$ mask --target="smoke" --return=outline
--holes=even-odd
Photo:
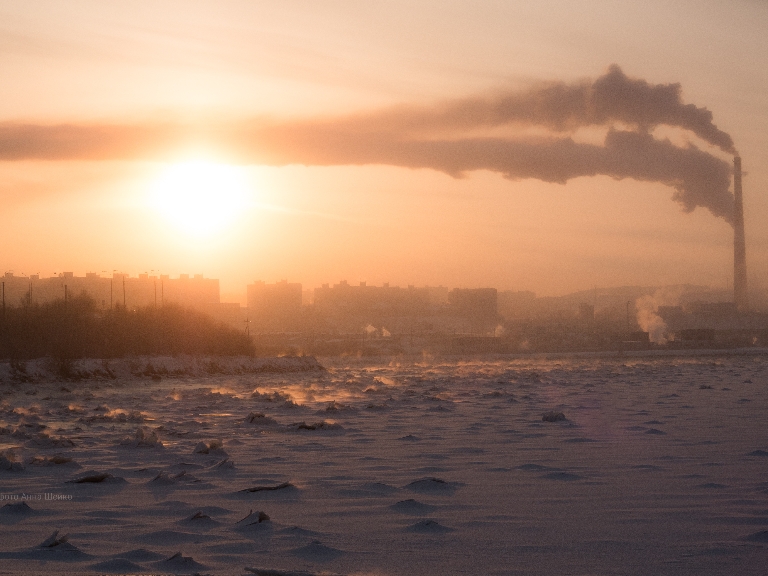
[[[572,178],[605,175],[618,180],[626,178],[665,184],[674,190],[672,198],[687,212],[701,207],[732,224],[734,199],[730,191],[731,164],[692,144],[679,146],[650,134],[652,129],[663,124],[691,132],[704,141],[730,154],[736,153],[731,137],[714,125],[711,111],[682,101],[680,84],[651,84],[644,80],[629,78],[615,65],[594,81],[543,84],[526,90],[455,100],[428,107],[403,106],[375,112],[332,118],[283,122],[256,120],[226,125],[139,124],[135,125],[65,125],[51,126],[0,124],[0,160],[39,159],[52,160],[171,159],[196,145],[215,150],[231,161],[253,164],[279,165],[296,164],[327,166],[380,164],[439,170],[458,178],[473,170],[491,170],[511,180],[531,178],[554,183],[565,183]],[[608,128],[602,145],[576,142],[571,135],[578,129],[591,126]],[[479,137],[478,131],[505,126],[512,135],[504,137]],[[548,135],[537,137],[521,135],[519,126],[543,127]]]
[[[349,117],[342,122],[334,121],[337,128],[356,131],[360,129],[415,134],[430,132],[458,131],[512,124],[540,126],[556,131],[565,132],[588,126],[609,126],[621,123],[639,131],[646,132],[659,125],[678,127],[689,130],[705,141],[730,154],[736,154],[732,138],[714,125],[712,113],[705,108],[683,103],[681,84],[651,84],[644,80],[628,78],[616,64],[610,66],[606,74],[593,81],[585,81],[569,84],[562,82],[547,83],[522,91],[505,91],[483,98],[477,97],[460,99],[429,107],[400,107],[377,113]]]
[[[625,178],[666,184],[674,189],[673,199],[689,212],[702,206],[715,215],[731,223],[733,219],[733,197],[729,190],[731,167],[729,163],[693,146],[677,147],[668,140],[656,140],[650,134],[610,130],[602,146],[576,142],[571,138],[469,138],[449,140],[414,140],[394,138],[386,134],[371,134],[361,137],[330,131],[296,131],[289,135],[264,134],[262,149],[269,150],[263,160],[271,164],[299,163],[308,165],[367,164],[383,164],[414,168],[431,168],[459,177],[472,170],[488,170],[500,173],[506,178],[513,180],[532,178],[547,182],[565,184],[568,180],[578,177],[605,175],[620,180]]]
[[[665,322],[657,313],[658,309],[658,305],[653,296],[647,295],[637,299],[635,305],[637,312],[637,322],[641,329],[649,333],[649,338],[652,343],[663,344],[667,343],[666,333],[667,327]]]
[[[653,295],[646,295],[641,297],[636,300],[635,305],[637,312],[636,318],[641,330],[648,332],[650,341],[657,344],[665,344],[667,341],[667,326],[665,322],[658,314],[658,310],[659,306],[675,306],[679,304],[683,289],[679,287],[658,289]]]

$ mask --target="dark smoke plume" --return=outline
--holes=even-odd
[[[576,142],[570,138],[529,138],[525,139],[471,138],[448,140],[395,139],[388,134],[351,135],[347,133],[291,130],[288,134],[270,132],[253,138],[250,142],[261,141],[261,161],[273,165],[299,164],[312,165],[355,165],[380,164],[416,168],[432,168],[460,178],[466,172],[477,170],[495,171],[512,180],[531,178],[554,183],[564,183],[575,177],[605,175],[618,179],[630,178],[641,181],[660,182],[675,189],[674,199],[689,213],[698,206],[706,208],[714,215],[732,223],[733,197],[729,190],[731,167],[729,163],[693,146],[677,147],[668,140],[656,140],[650,134],[610,130],[602,146]]]
[[[689,130],[705,141],[730,154],[737,154],[731,137],[713,124],[713,115],[708,109],[682,103],[680,84],[650,84],[644,80],[628,78],[617,65],[612,65],[606,74],[591,82],[586,81],[573,84],[554,82],[520,92],[504,92],[485,98],[469,98],[452,101],[430,108],[401,107],[376,114],[348,118],[345,122],[334,122],[339,128],[356,130],[360,128],[409,133],[452,131],[515,124],[541,126],[558,131],[569,131],[586,126],[608,126],[620,122],[641,131],[647,131],[659,125],[673,126]]]
[[[65,125],[51,126],[0,124],[0,160],[39,159],[53,160],[172,159],[196,143],[218,150],[238,162],[274,165],[299,164],[311,165],[380,164],[440,170],[457,177],[468,171],[483,169],[497,172],[509,179],[535,178],[543,181],[563,183],[574,177],[602,175],[663,183],[675,189],[673,197],[687,212],[701,206],[732,224],[734,199],[729,190],[731,164],[691,144],[679,147],[666,140],[657,140],[649,133],[654,126],[667,125],[688,130],[725,152],[736,153],[731,137],[713,124],[711,111],[682,102],[680,84],[653,85],[643,80],[629,78],[615,65],[607,73],[593,82],[553,83],[524,91],[502,93],[492,97],[457,100],[429,108],[402,107],[371,113],[336,118],[277,123],[260,121],[230,125],[183,126],[174,124],[118,125]],[[476,137],[467,132],[508,125],[542,126],[552,132],[551,137]],[[603,145],[577,143],[567,133],[584,126],[609,127]]]

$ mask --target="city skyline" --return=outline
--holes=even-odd
[[[393,289],[397,290],[416,289],[446,290],[478,290],[493,288],[501,293],[518,294],[527,294],[537,298],[552,298],[569,297],[579,294],[606,293],[625,288],[666,289],[682,286],[710,290],[712,294],[718,294],[722,301],[733,301],[733,286],[729,285],[725,287],[689,284],[660,286],[656,285],[595,286],[558,295],[540,294],[530,290],[507,290],[494,286],[475,286],[432,284],[419,284],[408,282],[401,285],[389,282],[371,283],[366,281],[350,282],[344,278],[332,280],[315,285],[307,285],[289,278],[266,280],[255,278],[242,286],[242,293],[221,291],[216,301],[225,304],[236,304],[247,309],[249,289],[255,285],[274,287],[287,284],[300,287],[304,304],[313,302],[316,291],[347,286],[352,287]],[[82,276],[70,271],[53,273],[50,277],[39,274],[17,274],[11,270],[4,273],[0,278],[8,287],[8,295],[12,281],[17,284],[16,288],[26,282],[24,291],[26,295],[29,283],[53,280],[59,280],[62,288],[68,279],[72,279],[76,282],[87,280],[105,280],[156,281],[169,280],[175,282],[188,280],[221,283],[221,278],[214,278],[202,273],[189,274],[181,273],[173,275],[152,271],[133,274],[122,271],[85,272]],[[762,293],[750,286],[750,293],[763,297]],[[756,308],[762,310],[765,302],[759,298]],[[62,292],[57,296],[52,296],[45,301],[64,297]],[[7,299],[7,304],[13,305],[17,304]],[[74,296],[78,293],[69,291],[70,296]]]

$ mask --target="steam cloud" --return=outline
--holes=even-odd
[[[591,82],[545,84],[528,90],[457,100],[430,107],[400,107],[377,112],[336,118],[279,123],[258,121],[232,126],[184,126],[172,124],[132,125],[70,125],[48,126],[9,124],[0,125],[0,159],[167,159],[197,141],[212,144],[242,162],[276,165],[295,164],[318,165],[381,164],[439,170],[457,177],[468,171],[483,169],[497,172],[509,179],[531,178],[562,184],[574,177],[604,175],[617,179],[629,178],[666,184],[675,190],[673,197],[687,212],[701,206],[732,224],[734,199],[729,190],[731,164],[691,144],[680,146],[653,137],[650,130],[662,124],[690,131],[703,141],[731,155],[736,153],[731,137],[714,125],[711,111],[682,102],[680,84],[651,85],[644,80],[628,78],[617,66],[611,66],[606,74]],[[545,137],[477,137],[471,132],[502,128],[513,131],[520,126],[542,127],[550,133]],[[602,146],[575,141],[569,133],[590,125],[609,128]]]
[[[657,290],[653,295],[646,295],[641,297],[636,300],[635,305],[637,312],[637,321],[641,330],[648,332],[650,341],[657,344],[665,344],[667,341],[667,326],[665,322],[658,314],[659,306],[675,306],[679,304],[683,293],[683,287],[668,287]]]

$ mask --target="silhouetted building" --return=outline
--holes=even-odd
[[[300,312],[302,304],[302,285],[298,283],[289,283],[285,280],[272,284],[267,284],[261,280],[247,286],[247,306],[250,311],[256,314],[288,314]]]
[[[382,287],[368,286],[364,281],[355,286],[343,281],[331,287],[327,283],[314,291],[314,304],[319,313],[329,315],[344,315],[361,317],[369,321],[383,317],[404,316],[423,316],[429,314],[431,306],[439,306],[443,291],[447,292],[447,288],[416,288],[410,285],[408,288],[392,287],[385,283]]]
[[[202,310],[220,302],[219,287],[219,279],[206,279],[201,275],[195,275],[192,279],[187,275],[182,275],[177,279],[171,279],[168,275],[156,276],[141,274],[135,278],[123,273],[115,273],[110,277],[103,277],[95,273],[87,273],[85,277],[77,277],[71,272],[64,272],[49,278],[41,278],[37,275],[26,277],[17,277],[7,272],[3,277],[6,305],[16,306],[37,304],[74,297],[84,293],[96,301],[97,307],[107,309],[125,305],[128,309],[167,303],[173,303]]]
[[[372,286],[364,282],[354,285],[342,281],[332,286],[327,283],[314,290],[312,313],[318,326],[322,329],[337,333],[378,334],[408,334],[410,338],[415,335],[439,332],[452,333],[456,331],[454,326],[450,325],[448,314],[448,288],[442,286],[434,287],[416,287],[412,285],[404,288],[385,283],[381,286]]]
[[[715,341],[715,336],[716,332],[714,329],[700,328],[695,329],[684,329],[675,334],[675,341],[683,343],[688,342],[695,342],[700,343],[705,342],[710,343]]]
[[[535,313],[536,296],[534,292],[528,291],[503,291],[497,293],[497,308],[500,315],[507,319],[522,319],[531,318]]]
[[[697,301],[689,303],[686,307],[686,311],[693,314],[711,317],[723,318],[736,317],[739,311],[736,302],[705,302]]]
[[[477,319],[485,321],[495,321],[497,317],[497,291],[495,288],[461,289],[457,288],[448,293],[448,301],[451,312],[457,316],[466,318]]]
[[[302,286],[298,283],[288,283],[286,279],[274,284],[267,284],[262,281],[257,281],[247,286],[247,297],[248,319],[250,323],[250,331],[254,333],[262,333],[296,331],[301,329],[300,321],[302,309]]]

